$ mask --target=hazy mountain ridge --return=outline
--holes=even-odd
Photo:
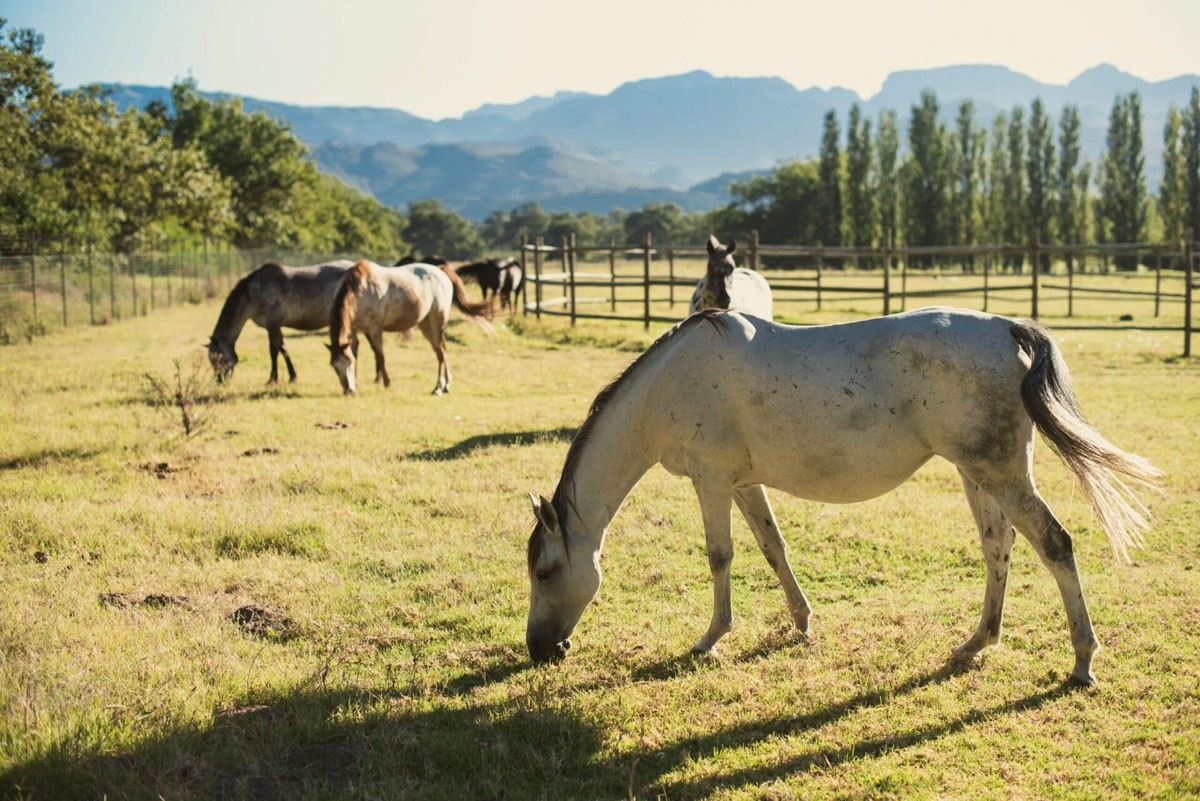
[[[910,111],[926,88],[936,92],[944,119],[950,126],[962,100],[974,101],[978,126],[989,127],[996,114],[1019,106],[1026,111],[1037,96],[1056,121],[1066,102],[1081,109],[1083,150],[1094,162],[1102,151],[1113,98],[1136,90],[1142,97],[1147,174],[1153,187],[1161,170],[1162,130],[1169,104],[1185,105],[1200,76],[1190,75],[1152,83],[1102,63],[1062,85],[1045,84],[1007,68],[990,65],[963,65],[892,73],[877,94],[865,100],[848,89],[799,89],[779,78],[719,78],[702,71],[625,83],[605,96],[565,91],[512,104],[487,104],[458,118],[433,121],[396,109],[361,107],[306,107],[242,97],[245,108],[285,119],[312,150],[319,166],[392,206],[431,196],[473,218],[533,200],[549,209],[606,212],[614,206],[637,208],[649,202],[675,202],[691,211],[727,203],[728,180],[714,192],[711,176],[767,170],[784,159],[813,157],[819,149],[825,113],[833,109],[843,130],[850,106],[857,103],[872,122],[883,108],[896,111],[903,133]],[[143,108],[150,99],[171,100],[168,88],[117,85],[110,88],[118,106]]]

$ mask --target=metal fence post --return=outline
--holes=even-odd
[[[37,288],[36,247],[36,241],[34,235],[30,234],[30,256],[32,307],[33,327],[36,331],[39,317],[38,309]]]
[[[67,290],[66,263],[65,252],[65,239],[60,239],[60,252],[59,256],[60,270],[60,284],[62,315],[62,324],[65,329],[68,325]]]

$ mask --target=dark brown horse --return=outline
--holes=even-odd
[[[512,305],[513,295],[519,290],[523,277],[520,262],[512,258],[503,259],[489,258],[482,261],[465,264],[455,268],[458,275],[465,281],[474,281],[480,285],[484,302],[492,306],[499,295],[502,310],[506,308],[512,313],[515,309]]]
[[[296,373],[283,341],[282,327],[312,332],[328,325],[331,305],[346,271],[354,264],[350,261],[336,261],[313,266],[291,267],[273,263],[265,264],[240,280],[230,293],[221,311],[208,345],[209,358],[219,382],[231,377],[238,360],[234,347],[246,321],[251,320],[268,331],[271,365],[269,383],[274,384],[278,379],[277,362],[279,354],[283,356],[291,381],[295,381]]]

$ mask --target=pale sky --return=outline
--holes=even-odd
[[[781,77],[798,88],[842,86],[869,100],[890,72],[962,64],[1001,64],[1045,83],[1061,84],[1101,62],[1150,81],[1200,73],[1200,0],[678,0],[604,0],[595,3],[561,0],[0,0],[0,14],[11,28],[30,27],[45,35],[43,54],[55,64],[54,77],[64,89],[95,81],[168,86],[176,79],[193,76],[201,89],[302,105],[395,107],[431,119],[456,117],[487,102],[509,103],[566,90],[605,94],[628,81],[706,70],[716,76]]]

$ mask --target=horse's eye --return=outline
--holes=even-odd
[[[542,568],[535,571],[534,578],[539,583],[544,583],[550,580],[556,571],[553,567],[548,567],[546,568]]]

